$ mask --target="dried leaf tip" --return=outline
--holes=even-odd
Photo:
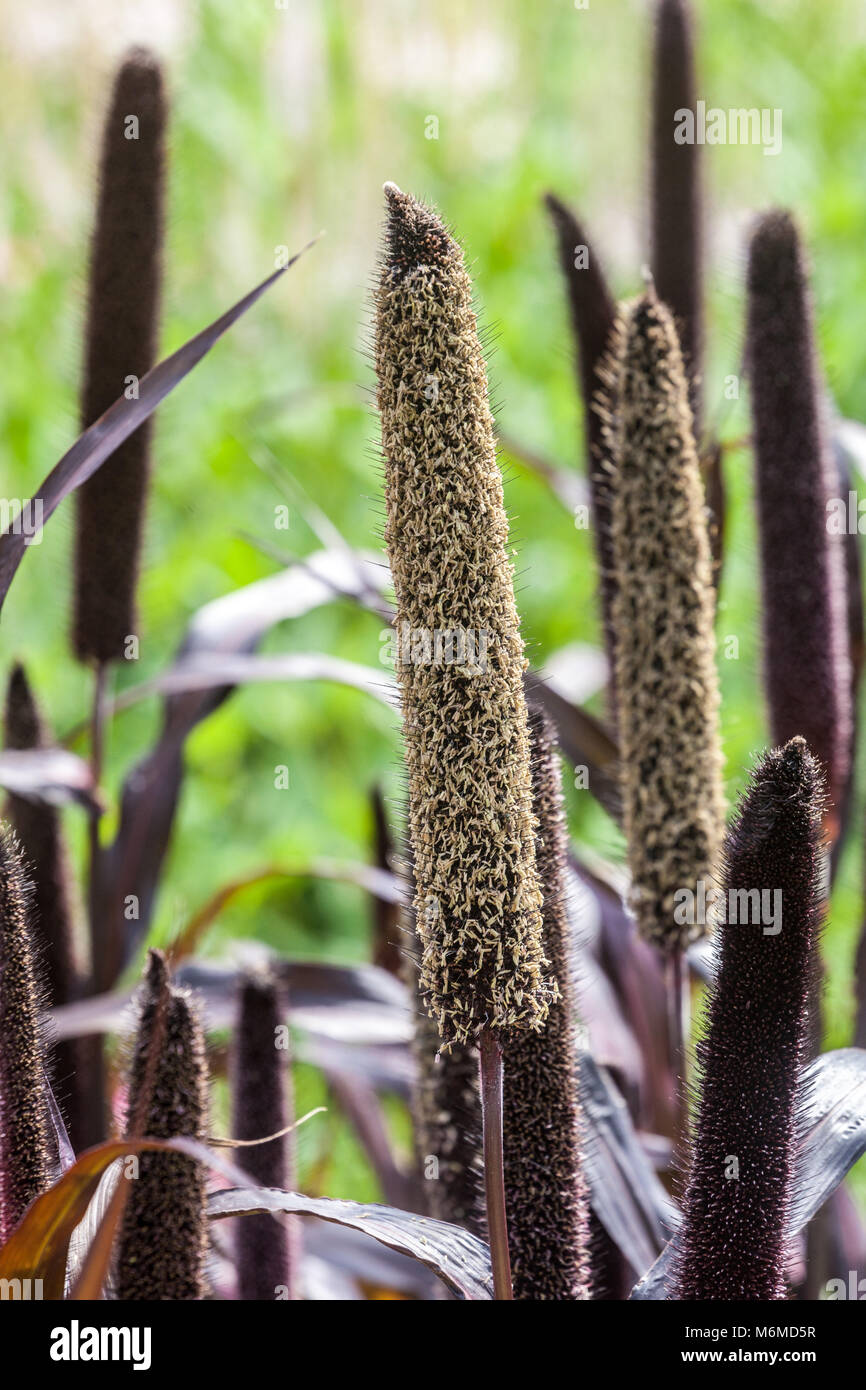
[[[818,763],[800,737],[760,759],[728,832],[718,911],[718,965],[706,1012],[706,1031],[698,1047],[700,1086],[691,1165],[676,1248],[676,1296],[685,1300],[774,1300],[786,1298],[787,1227],[792,1192],[800,1070],[804,1062],[821,905],[823,779]]]

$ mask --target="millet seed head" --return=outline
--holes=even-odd
[[[698,1050],[699,1080],[691,1163],[676,1246],[675,1297],[684,1300],[776,1300],[786,1298],[787,1220],[791,1203],[801,1067],[806,1060],[809,1002],[813,994],[817,943],[822,913],[822,818],[825,788],[819,765],[801,737],[759,759],[727,835],[721,880],[723,916],[717,930],[717,963]],[[747,893],[762,904],[760,912],[745,907]]]
[[[678,920],[681,890],[697,894],[701,881],[709,887],[714,878],[723,831],[722,761],[718,721],[719,692],[714,649],[714,593],[707,523],[683,362],[671,316],[650,287],[643,296],[623,309],[606,374],[607,394],[604,404],[612,466],[612,533],[616,575],[614,614],[623,808],[635,916],[643,936],[669,951],[680,949],[703,927]]]
[[[433,640],[436,633],[457,633],[466,660],[399,660],[419,936],[422,944],[420,990],[446,1044],[469,1041],[487,1026],[496,1031],[540,1026],[552,991],[544,976],[539,888],[535,869],[528,740],[522,680],[525,663],[516,607],[501,476],[497,465],[486,374],[463,254],[436,214],[389,184],[384,254],[377,298],[376,363],[385,468],[386,538],[396,593],[398,630]]]

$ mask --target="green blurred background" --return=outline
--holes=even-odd
[[[581,421],[563,293],[540,195],[551,187],[580,211],[619,293],[635,292],[646,255],[649,3],[628,0],[462,3],[446,0],[291,0],[286,9],[270,0],[47,1],[30,8],[0,3],[0,76],[5,134],[0,213],[0,330],[5,348],[0,393],[0,467],[8,495],[27,497],[75,436],[87,260],[100,125],[115,63],[130,42],[148,42],[165,58],[172,98],[163,352],[171,351],[271,271],[277,246],[296,249],[322,228],[326,234],[160,409],[141,595],[141,659],[116,672],[117,691],[161,671],[198,606],[278,568],[250,538],[300,556],[319,544],[294,506],[289,532],[274,530],[279,474],[295,480],[357,547],[379,547],[381,483],[368,347],[385,178],[437,203],[465,244],[492,343],[491,376],[501,432],[566,467],[582,468]],[[724,400],[724,378],[741,366],[744,238],[753,211],[781,202],[798,212],[813,254],[817,315],[825,376],[842,415],[866,420],[866,111],[866,10],[855,0],[716,0],[699,5],[699,94],[709,105],[782,108],[783,153],[771,159],[758,146],[706,147],[709,324],[705,392],[709,422],[727,442],[728,550],[718,614],[727,782],[732,798],[766,735],[759,671],[759,617],[747,403]],[[237,693],[190,738],[185,790],[152,935],[165,942],[220,885],[267,862],[288,863],[314,854],[366,860],[372,839],[369,789],[381,782],[399,815],[399,744],[395,717],[364,695],[325,685],[260,685]],[[544,486],[515,460],[505,470],[521,576],[519,600],[531,659],[540,666],[569,644],[598,645],[591,541]],[[23,564],[3,616],[3,664],[24,658],[55,730],[63,735],[87,715],[92,678],[69,655],[71,508],[67,503]],[[269,882],[237,899],[211,928],[203,950],[218,955],[237,939],[256,935],[286,954],[352,962],[370,957],[370,906],[354,888],[302,880]],[[861,918],[860,835],[852,835],[827,929],[827,1045],[851,1041],[853,957]],[[337,603],[274,631],[265,649],[329,652],[377,666],[381,622]],[[151,700],[118,717],[111,732],[107,787],[115,799],[125,770],[155,739],[160,706]],[[373,1196],[376,1186],[344,1131],[301,1143],[310,1163],[330,1144],[332,1169],[321,1181],[334,1195]],[[585,792],[568,791],[574,836],[614,860],[623,855],[619,834]],[[318,1099],[316,1079],[302,1071],[300,1106]],[[68,813],[70,837],[83,861],[82,817]],[[290,789],[274,789],[275,766],[289,766]],[[739,659],[723,659],[726,637],[738,637]]]

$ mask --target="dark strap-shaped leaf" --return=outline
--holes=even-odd
[[[846,1048],[822,1054],[804,1071],[802,1080],[803,1092],[798,1119],[798,1140],[789,1228],[791,1238],[799,1234],[844,1179],[851,1168],[866,1151],[866,1049]],[[672,1271],[673,1249],[670,1242],[630,1295],[633,1300],[663,1300],[669,1297],[668,1286]]]
[[[75,802],[90,810],[101,809],[95,797],[92,771],[83,760],[68,750],[57,748],[39,748],[35,749],[0,751],[0,786],[17,796],[54,805]]]
[[[324,1198],[311,1198],[299,1194],[263,1188],[223,1190],[212,1194],[208,1201],[208,1215],[213,1219],[263,1213],[288,1213],[307,1214],[363,1232],[391,1249],[413,1257],[428,1267],[462,1299],[490,1300],[494,1297],[488,1247],[476,1237],[455,1225],[384,1206]]]
[[[599,720],[555,691],[535,673],[529,671],[524,679],[528,697],[541,705],[555,723],[562,752],[574,766],[586,766],[589,790],[617,824],[621,824],[622,812],[618,770],[618,751],[616,745]]]
[[[119,447],[155,410],[162,401],[203,358],[220,338],[309,247],[305,248],[214,322],[153,368],[141,379],[137,399],[120,398],[82,434],[46,477],[32,501],[40,506],[39,525],[43,525],[66,497],[90,478]],[[22,526],[13,524],[0,537],[0,610],[19,565],[32,538]]]
[[[606,1075],[586,1052],[580,1055],[580,1100],[586,1137],[584,1161],[593,1209],[607,1231],[635,1270],[646,1269],[663,1245],[676,1218],[676,1210],[665,1192],[636,1135],[626,1105]]]
[[[127,956],[147,931],[162,864],[169,845],[182,782],[184,743],[192,729],[221,704],[231,691],[227,668],[223,668],[221,683],[166,696],[162,731],[152,751],[130,771],[123,787],[119,828],[114,842],[98,859],[98,902],[107,919],[122,922],[123,899],[133,893],[138,899],[138,919],[126,945]],[[378,570],[360,556],[347,557],[343,547],[316,553],[293,569],[257,582],[205,605],[194,615],[178,654],[178,664],[216,654],[224,658],[249,656],[272,625],[289,617],[300,616],[339,596],[364,601],[374,582],[385,583]],[[102,981],[107,988],[116,978],[121,962],[113,962]],[[387,672],[382,670],[382,686],[387,685]]]

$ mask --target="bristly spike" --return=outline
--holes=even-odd
[[[43,968],[48,1002],[52,1007],[69,1003],[78,997],[83,973],[76,946],[72,908],[72,888],[59,811],[45,802],[10,794],[6,811],[33,879],[32,915],[43,951]],[[75,1039],[57,1043],[52,1049],[50,1072],[57,1079],[58,1099],[63,1106],[69,1137],[76,1152],[102,1139],[104,1118],[93,1110],[86,1072],[96,1040]],[[5,717],[5,740],[7,748],[18,750],[34,749],[47,746],[49,739],[23,666],[16,664],[11,672],[6,694]]]
[[[50,1105],[44,1070],[45,1059],[41,1021],[42,994],[29,917],[29,892],[20,847],[10,829],[0,825],[0,1246],[18,1224],[29,1204],[50,1186],[49,1140],[51,1135]]]
[[[827,502],[837,494],[838,482],[823,418],[806,262],[797,227],[788,213],[775,210],[761,217],[754,231],[749,251],[747,348],[752,404],[763,601],[764,669],[772,742],[777,745],[801,734],[826,771],[830,806],[827,828],[832,840],[837,832],[838,809],[844,802],[852,740],[851,668],[848,641],[843,529],[832,527]]]
[[[698,895],[700,883],[712,884],[722,839],[724,807],[714,632],[715,603],[709,540],[682,357],[670,313],[651,290],[623,310],[608,374],[607,412],[612,476],[612,525],[617,588],[614,607],[623,806],[635,917],[644,937],[673,953],[706,928],[695,913],[680,911],[682,890]]]
[[[117,1297],[130,1301],[184,1301],[201,1299],[205,1292],[204,1269],[207,1247],[205,1204],[206,1179],[201,1164],[180,1154],[144,1152],[138,1156],[138,1176],[131,1184],[119,1238],[116,1277]],[[185,1136],[206,1141],[208,1120],[208,1082],[203,1031],[192,997],[170,985],[165,959],[159,951],[150,951],[141,996],[139,1021],[129,1082],[127,1134],[163,1139]]]
[[[797,1104],[808,1029],[808,1012],[821,912],[823,779],[817,762],[800,737],[758,761],[726,840],[716,972],[706,1012],[706,1031],[697,1051],[701,1080],[690,1173],[685,1194],[682,1225],[676,1239],[676,1297],[683,1300],[776,1300],[785,1298],[786,1234],[792,1192]],[[738,921],[746,897],[761,901],[761,911]]]
[[[565,204],[549,192],[545,200],[557,237],[560,262],[567,290],[578,371],[578,383],[583,402],[586,445],[586,463],[593,517],[593,535],[599,572],[599,589],[602,623],[609,668],[609,706],[613,719],[616,711],[614,634],[611,620],[615,579],[611,544],[609,479],[603,464],[604,443],[602,422],[593,402],[602,384],[598,372],[608,350],[616,316],[616,307],[598,257],[583,228]]]
[[[567,911],[565,874],[568,844],[553,726],[542,712],[531,707],[529,717],[536,829],[536,858],[543,897],[544,948],[560,992],[541,1031],[518,1035],[504,1046],[504,1105],[505,1187],[514,1299],[536,1301],[574,1301],[588,1298],[588,1195],[582,1171],[578,1085],[578,1059],[572,991],[575,963],[570,944],[571,931]]]
[[[702,246],[703,240],[700,167],[701,149],[697,143],[677,143],[677,112],[696,109],[696,83],[694,67],[693,17],[689,0],[657,0],[653,68],[652,125],[651,263],[657,292],[674,317],[689,378],[690,394],[696,440],[700,441],[703,328],[702,294],[703,290]]]
[[[241,979],[238,1018],[232,1056],[233,1135],[237,1140],[257,1140],[283,1131],[294,1117],[288,1099],[291,1077],[286,1024],[286,999],[272,972],[256,972]],[[238,1295],[242,1300],[268,1301],[293,1299],[298,1267],[295,1222],[291,1226],[268,1215],[252,1215],[237,1221],[235,1234]],[[258,1186],[294,1190],[293,1135],[284,1135],[265,1144],[256,1144],[241,1150],[241,1165]]]
[[[156,362],[163,234],[165,101],[161,68],[151,53],[137,48],[127,56],[117,75],[104,128],[98,206],[92,245],[81,418],[82,428],[89,426],[130,387],[130,378],[141,379]],[[126,639],[136,631],[135,595],[149,472],[150,422],[146,422],[78,492],[75,558],[73,637],[77,657],[105,663],[123,657]]]
[[[387,539],[397,600],[398,676],[402,696],[419,935],[422,941],[421,992],[446,1044],[473,1040],[482,1032],[539,1026],[546,1014],[551,989],[544,977],[539,887],[535,868],[526,710],[522,685],[525,661],[515,601],[501,477],[497,465],[486,375],[463,255],[435,213],[390,187],[384,260],[378,293],[376,367],[386,473]],[[461,645],[457,659],[416,659],[418,641],[432,643],[444,632]],[[414,647],[407,654],[400,643],[407,632]]]
[[[419,991],[421,945],[416,930],[410,892],[401,913],[409,944],[403,960],[403,974],[409,991],[413,1017],[412,1051],[416,1067],[411,1097],[416,1157],[428,1214],[435,1219],[452,1222],[485,1240],[487,1235],[484,1206],[482,1150],[483,1132],[477,1048],[468,1043],[456,1043],[441,1053],[438,1025],[428,1014]],[[411,850],[407,852],[405,865],[408,889],[412,888]],[[428,1180],[427,1164],[435,1160],[435,1180]]]

